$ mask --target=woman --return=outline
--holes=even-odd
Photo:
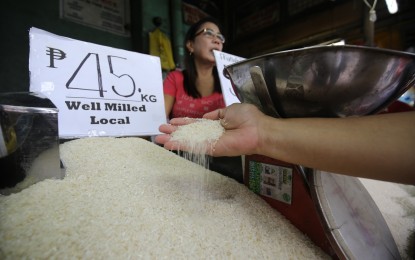
[[[185,38],[185,44],[187,52],[185,54],[185,71],[174,71],[168,74],[164,82],[164,95],[166,114],[168,118],[181,117],[201,118],[206,113],[216,109],[225,107],[218,75],[215,64],[215,58],[212,50],[221,51],[225,40],[224,36],[220,32],[219,25],[214,19],[209,17],[201,20],[191,26],[188,31]]]
[[[166,115],[168,119],[180,117],[201,118],[205,113],[225,107],[214,56],[213,50],[222,51],[225,40],[215,19],[208,17],[197,22],[190,27],[185,38],[185,46],[187,51],[185,54],[185,70],[181,71],[174,71],[168,74],[163,84]],[[241,156],[236,157],[223,157],[211,158],[209,168],[212,170],[233,178],[240,182],[243,182]]]

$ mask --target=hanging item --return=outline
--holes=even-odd
[[[363,1],[367,6],[369,8],[369,12],[367,16],[364,29],[365,29],[366,43],[367,46],[375,47],[374,37],[375,33],[375,23],[377,19],[376,12],[375,7],[376,9],[377,0],[373,0],[373,4],[370,4],[367,0],[363,0]]]
[[[154,31],[149,33],[149,39],[150,55],[152,55],[160,57],[161,65],[162,69],[167,71],[175,69],[175,64],[173,58],[172,49],[170,40],[167,35],[160,30],[161,29],[157,27]]]

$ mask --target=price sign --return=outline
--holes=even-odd
[[[232,86],[230,79],[227,79],[223,74],[224,67],[240,61],[245,60],[245,59],[240,57],[223,52],[218,51],[214,50],[215,59],[221,85],[222,91],[224,98],[226,106],[228,106],[234,103],[240,103],[240,102],[235,93]]]
[[[161,65],[159,57],[142,54],[80,41],[55,35],[36,28],[30,28],[30,55],[29,59],[30,81],[30,90],[34,92],[41,92],[51,100],[59,110],[59,137],[64,138],[95,136],[133,136],[154,135],[159,133],[158,128],[160,124],[166,123],[162,85]]]

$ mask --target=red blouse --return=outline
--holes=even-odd
[[[206,113],[215,110],[219,108],[225,108],[225,103],[222,94],[216,92],[209,96],[200,98],[194,98],[186,94],[183,83],[184,77],[182,71],[174,71],[169,73],[163,83],[164,94],[169,95],[175,97],[175,101],[169,118],[185,117],[196,118],[200,118]]]

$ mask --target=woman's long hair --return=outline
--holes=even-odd
[[[196,86],[197,71],[195,66],[194,57],[186,49],[184,59],[185,70],[183,71],[184,79],[184,89],[187,94],[188,95],[194,98],[201,98],[201,94],[197,91]],[[211,17],[206,17],[193,24],[189,29],[186,34],[184,42],[184,47],[188,41],[194,41],[196,33],[202,29],[201,27],[204,23],[209,22],[213,23],[220,28],[219,24],[217,20]],[[212,72],[214,77],[214,92],[222,93],[221,87],[218,74],[216,67],[214,67]]]

